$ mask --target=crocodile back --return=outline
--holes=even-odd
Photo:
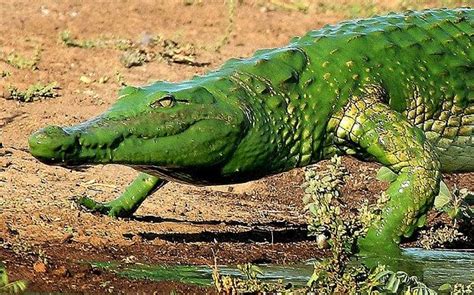
[[[308,55],[313,75],[321,80],[313,96],[323,106],[326,100],[333,102],[337,109],[345,105],[352,95],[358,95],[375,85],[379,86],[383,92],[382,99],[394,109],[402,113],[414,124],[424,130],[426,135],[439,151],[443,168],[447,171],[465,171],[474,169],[474,139],[473,135],[474,123],[474,49],[472,45],[474,36],[474,10],[469,8],[428,10],[418,12],[411,12],[343,22],[310,32],[305,37],[294,39],[292,45],[303,49]]]
[[[469,155],[474,155],[473,123],[474,79],[474,49],[471,44],[474,34],[474,10],[467,8],[430,10],[392,14],[365,19],[347,21],[308,32],[305,36],[293,38],[288,46],[279,48],[259,50],[250,58],[229,60],[222,68],[196,80],[203,82],[209,91],[217,87],[219,79],[232,80],[231,85],[219,92],[229,97],[237,96],[231,89],[242,89],[246,94],[245,102],[252,110],[253,130],[243,140],[245,148],[238,150],[240,171],[252,170],[258,162],[262,173],[274,173],[316,162],[325,156],[324,147],[328,139],[327,124],[332,115],[348,103],[352,96],[362,95],[373,89],[379,89],[381,101],[407,117],[411,122],[424,130],[426,135],[439,151],[444,170],[457,171],[474,170],[474,159]],[[259,152],[259,161],[246,156],[258,147]],[[249,163],[244,165],[241,158],[248,158]],[[269,154],[273,157],[271,163],[267,165]]]

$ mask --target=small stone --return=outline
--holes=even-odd
[[[57,276],[64,277],[69,277],[70,275],[70,273],[68,269],[64,266],[61,266],[53,270],[53,274]]]
[[[41,6],[40,9],[41,15],[44,16],[48,16],[50,14],[50,10],[45,6]]]
[[[86,76],[81,76],[80,79],[80,81],[86,84],[89,84],[93,82],[92,79]]]
[[[10,91],[4,91],[2,95],[2,97],[6,99],[6,100],[10,100],[12,99],[12,95]]]
[[[110,78],[107,76],[104,76],[100,77],[98,82],[101,84],[104,84],[108,82]]]
[[[97,248],[100,248],[105,246],[105,244],[104,240],[98,237],[94,236],[93,236],[91,237],[90,237],[89,241],[91,245]]]
[[[88,235],[84,229],[80,228],[77,230],[77,235],[83,237],[81,236],[86,236]],[[80,213],[79,209],[77,212]],[[78,217],[80,217],[79,215]]]
[[[134,243],[138,243],[143,242],[142,238],[138,235],[133,235],[132,240]]]
[[[70,242],[73,237],[73,234],[70,233],[66,233],[63,237],[60,242],[63,244],[63,243],[67,243]]]
[[[47,271],[47,267],[43,262],[39,261],[38,261],[34,263],[33,268],[35,272],[40,273],[46,273]]]
[[[327,240],[329,239],[323,234],[319,234],[316,239],[317,244],[320,249],[328,249],[330,246]]]
[[[4,158],[0,158],[0,167],[5,168],[9,167],[12,164],[11,160]]]

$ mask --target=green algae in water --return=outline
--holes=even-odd
[[[446,283],[453,284],[457,283],[468,284],[474,280],[474,251],[469,251],[408,249],[403,252],[402,258],[397,258],[397,263],[401,269],[411,275],[415,275],[429,287],[435,289]],[[210,266],[164,265],[122,264],[114,262],[93,262],[92,266],[113,272],[120,276],[139,280],[143,279],[159,281],[173,281],[188,284],[207,286],[212,286],[212,270]],[[318,260],[310,260],[303,263],[292,265],[260,265],[263,275],[257,277],[263,281],[275,282],[281,279],[286,283],[291,283],[295,286],[305,286],[313,272],[313,264]],[[243,274],[234,266],[219,266],[219,272],[223,275],[229,275],[244,278]]]
[[[170,265],[169,266],[163,265],[127,264],[123,264],[112,262],[95,262],[90,264],[97,268],[101,268],[127,278],[142,280],[167,281],[171,281],[202,286],[210,286],[213,284],[212,279],[212,269],[210,266]],[[292,266],[282,265],[263,265],[259,266],[265,275],[258,277],[261,279],[272,282],[276,282],[280,279],[289,280],[296,286],[304,286],[312,273],[313,267],[311,263],[305,263]],[[242,279],[246,277],[234,266],[218,266],[220,275],[226,275],[238,277]]]
[[[172,266],[160,265],[130,264],[122,264],[114,262],[95,262],[90,264],[94,267],[101,268],[116,273],[117,275],[129,278],[141,280],[168,281],[180,282],[180,283],[204,286],[210,286],[212,283],[211,278],[212,270],[207,266],[170,265]]]

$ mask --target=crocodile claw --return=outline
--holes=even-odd
[[[106,202],[104,203],[98,202],[88,197],[82,197],[78,199],[77,198],[76,202],[80,207],[90,212],[109,216],[115,218],[123,218],[130,217],[134,212],[129,212],[123,207],[112,202]]]

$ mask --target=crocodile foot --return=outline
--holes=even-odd
[[[137,177],[118,198],[104,203],[97,202],[88,197],[81,197],[76,202],[79,206],[91,212],[110,216],[114,218],[125,217],[131,217],[141,204],[151,193],[164,185],[167,181],[141,172]]]
[[[134,211],[128,210],[121,205],[113,201],[104,203],[98,202],[88,197],[82,197],[75,201],[80,207],[85,209],[90,212],[95,213],[106,215],[115,218],[124,218],[133,216]]]

